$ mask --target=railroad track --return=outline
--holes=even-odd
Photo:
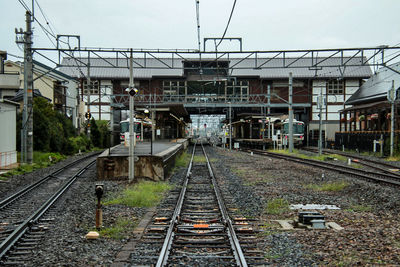
[[[26,264],[31,251],[40,241],[44,234],[56,216],[51,209],[53,205],[68,189],[75,181],[80,176],[95,163],[95,154],[80,159],[66,166],[61,168],[47,176],[30,185],[1,201],[0,202],[0,265],[21,265]]]
[[[334,154],[341,155],[347,157],[351,159],[357,163],[368,167],[374,169],[375,169],[388,174],[392,174],[397,176],[400,177],[400,174],[397,173],[391,170],[398,169],[399,169],[399,167],[383,162],[365,158],[350,154],[341,152],[339,151],[335,151],[323,150],[322,153],[325,154]],[[314,148],[306,147],[307,148],[302,148],[302,150],[318,153],[318,149]]]
[[[354,167],[340,165],[327,162],[320,161],[309,159],[305,159],[289,155],[275,153],[254,149],[245,149],[241,151],[252,152],[259,155],[263,155],[271,157],[277,158],[308,165],[319,168],[337,172],[356,177],[364,179],[370,181],[400,187],[400,175],[396,173],[392,172],[379,172],[353,168]]]
[[[175,204],[173,208],[165,206],[164,210],[174,210],[168,215],[162,213],[154,217],[152,224],[148,226],[142,239],[141,249],[136,249],[131,255],[131,265],[176,266],[251,266],[262,265],[264,261],[263,252],[256,249],[255,232],[250,225],[252,220],[238,216],[230,217],[219,188],[210,163],[203,147],[197,150],[195,144],[190,163],[180,192],[174,191],[166,202]],[[194,161],[195,156],[205,156],[205,163]]]

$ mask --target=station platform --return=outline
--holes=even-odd
[[[144,178],[157,181],[164,180],[168,172],[174,164],[176,156],[186,149],[189,143],[189,139],[176,139],[171,141],[167,140],[158,140],[152,143],[148,142],[137,142],[134,149],[135,173],[135,180]],[[97,179],[102,180],[127,180],[129,173],[129,146],[125,146],[121,144],[104,151],[97,159]]]

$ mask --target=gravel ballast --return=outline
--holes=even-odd
[[[258,236],[261,241],[257,246],[265,252],[266,265],[283,266],[331,266],[400,265],[400,256],[399,189],[372,183],[333,172],[314,168],[287,161],[219,148],[206,147],[224,198],[237,207],[241,213],[256,219],[261,230]],[[119,217],[129,218],[134,222],[131,231],[126,232],[126,237],[119,239],[101,237],[96,240],[86,240],[85,236],[89,231],[94,229],[96,200],[94,189],[96,178],[95,166],[81,176],[71,189],[59,202],[54,209],[57,215],[41,243],[32,253],[28,266],[111,266],[116,256],[130,239],[134,238],[132,234],[134,227],[148,210],[147,208],[131,208],[121,205],[111,205],[103,206],[103,225],[109,228]],[[276,214],[270,214],[266,207],[273,199],[284,199],[290,204],[318,204],[337,205],[341,210],[320,210],[327,220],[335,222],[345,228],[341,231],[329,230],[283,230],[275,220],[296,219],[299,211],[286,209]],[[30,182],[39,176],[50,172],[60,165],[66,164],[74,159],[70,158],[51,167],[28,174],[12,178],[5,183],[0,183],[0,193],[2,197]],[[105,185],[105,198],[122,190],[127,184],[122,181],[102,181]],[[320,185],[339,181],[345,182],[346,186],[339,191],[318,191],[310,185]],[[182,167],[168,179],[172,183],[179,183],[186,173]]]

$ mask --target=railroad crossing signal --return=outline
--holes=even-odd
[[[86,112],[85,114],[85,118],[88,120],[90,120],[92,116],[90,112]]]
[[[133,97],[137,94],[138,90],[138,89],[131,87],[130,88],[126,88],[125,92],[126,90],[129,94],[129,95]]]

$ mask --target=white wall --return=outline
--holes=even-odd
[[[16,112],[17,106],[4,102],[0,102],[0,126],[1,124],[0,133],[0,167],[6,166],[17,163],[16,140]]]

